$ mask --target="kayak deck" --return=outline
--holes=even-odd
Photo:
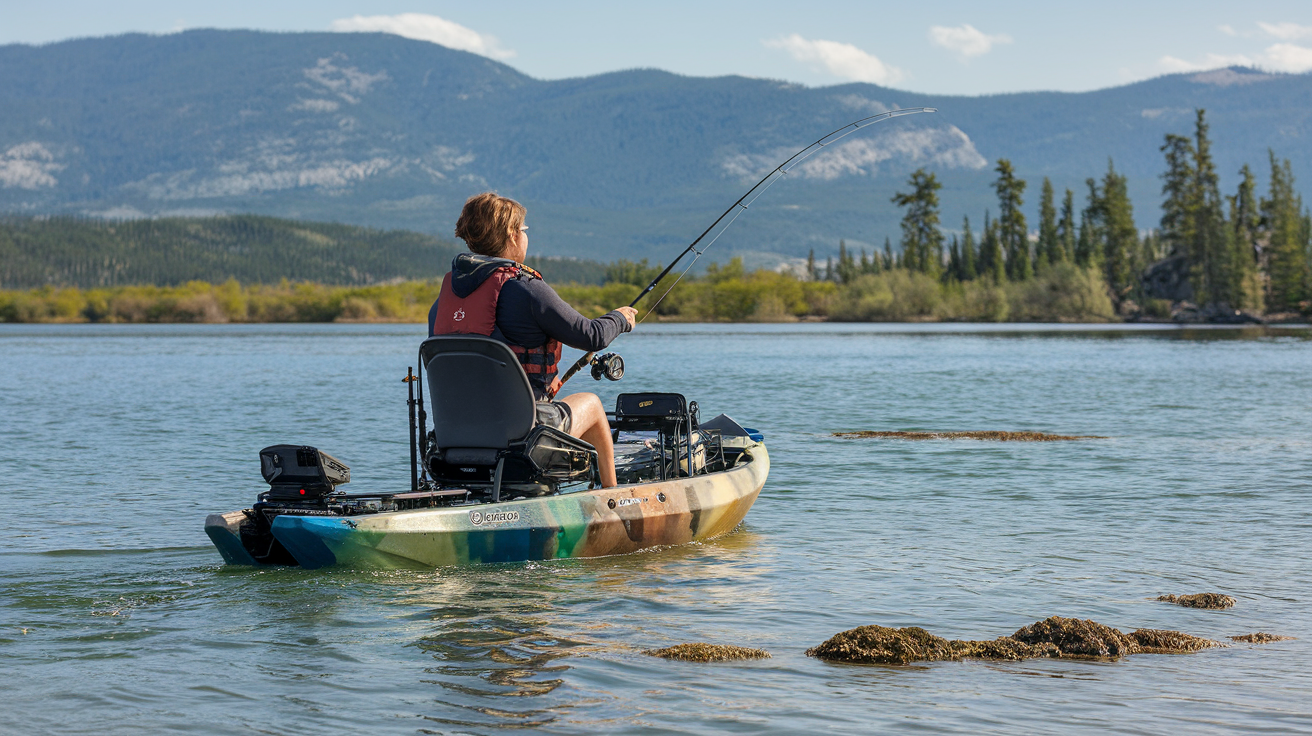
[[[485,562],[510,562],[624,554],[651,547],[675,545],[715,538],[736,528],[753,504],[768,477],[769,457],[763,442],[747,447],[732,468],[719,472],[632,485],[492,503],[475,503],[351,516],[282,514],[275,517],[271,526],[273,536],[302,567],[313,569],[333,565],[361,568],[424,568]],[[260,564],[243,545],[240,530],[247,513],[238,511],[208,516],[205,529],[228,564],[249,565]]]

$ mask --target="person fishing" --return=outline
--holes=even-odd
[[[616,486],[613,442],[609,423],[601,400],[594,393],[575,393],[553,402],[554,393],[559,389],[558,366],[563,345],[586,351],[600,351],[621,334],[635,329],[637,309],[623,306],[590,321],[562,300],[537,271],[525,265],[528,246],[525,206],[489,191],[468,198],[456,223],[455,235],[465,242],[471,252],[457,254],[429,313],[429,335],[482,334],[506,343],[519,358],[537,400],[537,421],[589,442],[597,450],[602,487]]]

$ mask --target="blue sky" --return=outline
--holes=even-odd
[[[199,2],[48,0],[39,3],[0,0],[0,43],[44,43],[70,38],[132,32],[166,33],[196,27],[245,28],[282,31],[383,30],[439,42],[499,59],[535,77],[553,79],[649,66],[695,76],[732,74],[789,80],[815,86],[861,80],[925,93],[978,94],[1033,90],[1080,91],[1118,85],[1167,73],[1237,64],[1298,73],[1312,70],[1312,2],[1267,1],[1233,2],[942,2],[692,2],[677,0],[628,6],[613,2],[455,2],[443,0],[363,3],[344,0],[235,0]]]

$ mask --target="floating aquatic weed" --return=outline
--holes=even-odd
[[[905,664],[915,661],[932,661],[956,658],[949,642],[918,627],[909,627],[896,629],[875,625],[868,625],[838,633],[818,646],[807,650],[806,655],[828,660],[858,663],[881,664]]]
[[[1209,648],[1222,647],[1227,645],[1215,641],[1170,630],[1142,629],[1135,631],[1128,635],[1139,647],[1138,653],[1174,654],[1179,653],[1189,653]]]
[[[728,645],[720,645],[705,643],[685,643],[659,649],[643,651],[647,655],[675,660],[701,662],[711,662],[771,658],[770,654],[764,650]]]
[[[1236,599],[1227,595],[1216,593],[1201,593],[1181,596],[1169,595],[1163,595],[1156,598],[1157,601],[1172,603],[1185,607],[1214,610],[1230,608],[1236,605]]]
[[[852,432],[834,432],[833,436],[843,438],[883,438],[917,440],[956,439],[967,439],[991,441],[1048,442],[1059,441],[1071,441],[1089,439],[1107,439],[1103,436],[1081,435],[1059,435],[1030,431],[944,431],[940,432],[916,431],[854,431]]]
[[[1237,642],[1260,644],[1282,641],[1295,640],[1295,637],[1276,635],[1263,632],[1256,632],[1256,633],[1227,637],[1230,639]]]
[[[868,664],[907,664],[912,662],[975,659],[1020,661],[1035,658],[1107,658],[1139,653],[1186,653],[1226,645],[1210,640],[1170,630],[1141,629],[1129,634],[1093,621],[1058,617],[1051,617],[1018,630],[1014,635],[988,641],[946,640],[917,627],[895,629],[876,625],[861,626],[835,635],[816,647],[807,650],[806,655],[832,661]]]
[[[1063,656],[1108,657],[1117,657],[1138,652],[1139,646],[1133,639],[1114,628],[1089,620],[1053,616],[1020,629],[1011,637],[1028,644],[1050,643],[1056,646]]]

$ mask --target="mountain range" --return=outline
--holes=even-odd
[[[69,214],[112,218],[247,213],[421,231],[448,239],[461,204],[468,195],[490,188],[527,204],[533,252],[606,261],[624,258],[669,259],[759,177],[796,150],[847,122],[893,108],[932,106],[939,112],[890,120],[820,152],[772,188],[722,239],[710,259],[744,254],[750,264],[765,265],[815,252],[822,258],[836,251],[840,238],[853,247],[881,247],[886,236],[897,242],[900,213],[888,200],[915,168],[928,167],[940,176],[944,226],[956,230],[965,214],[977,225],[992,202],[993,164],[1007,157],[1027,181],[1026,210],[1033,228],[1042,176],[1084,198],[1084,179],[1101,176],[1110,161],[1128,176],[1139,228],[1154,227],[1159,216],[1161,143],[1166,132],[1192,133],[1195,108],[1206,108],[1223,186],[1231,190],[1245,161],[1265,179],[1267,148],[1294,161],[1297,174],[1312,160],[1312,75],[1273,74],[1238,68],[1177,75],[1086,93],[1033,92],[973,97],[926,95],[867,84],[815,87],[744,77],[697,78],[644,68],[565,80],[537,80],[485,57],[391,35],[197,30],[167,35],[129,35],[0,48],[0,212],[22,215]]]

